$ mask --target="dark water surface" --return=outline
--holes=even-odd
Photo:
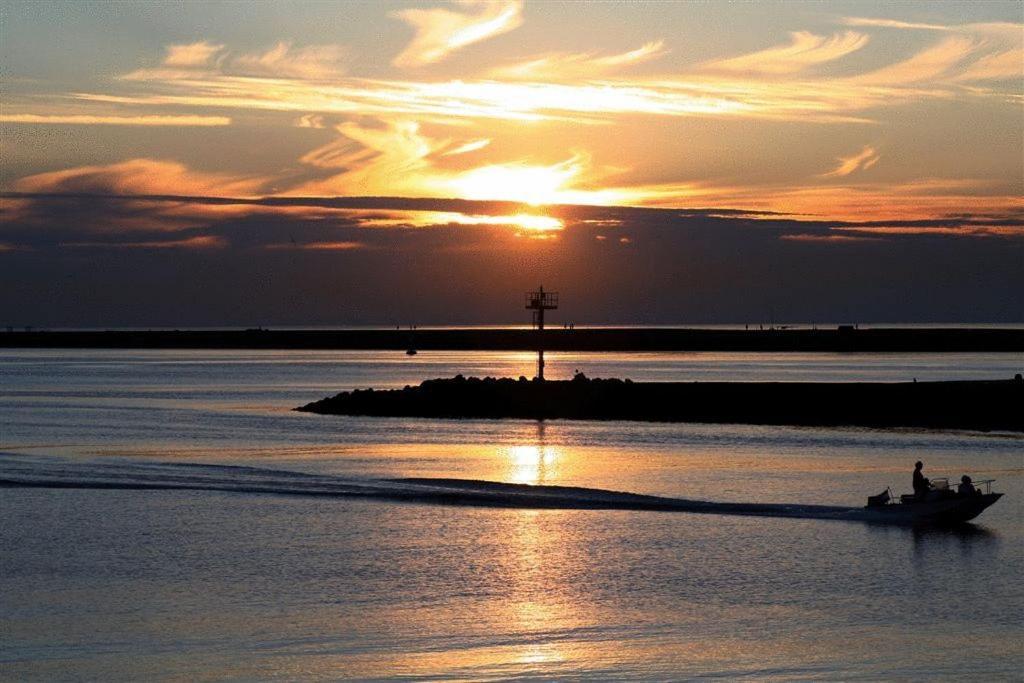
[[[445,421],[329,417],[290,412],[291,406],[359,386],[403,386],[433,376],[531,374],[532,356],[514,353],[422,353],[414,358],[378,352],[3,351],[0,361],[0,478],[21,477],[44,483],[106,486],[141,481],[165,486],[270,483],[278,488],[265,493],[137,488],[0,488],[0,677],[11,679],[114,679],[559,678],[951,679],[1018,680],[1024,664],[1024,514],[1024,438],[1003,434],[633,423]],[[930,475],[994,477],[1006,497],[971,525],[955,530],[918,530],[821,519],[786,519],[640,511],[477,507],[301,495],[303,485],[377,486],[384,479],[423,477],[585,487],[700,500],[852,507],[887,485],[906,490],[913,461],[920,457]],[[882,380],[1006,377],[1020,371],[1022,358],[997,354],[643,354],[552,354],[549,375],[627,376],[637,380]]]

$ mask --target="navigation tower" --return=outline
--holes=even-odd
[[[544,327],[544,311],[558,309],[558,292],[545,292],[541,285],[537,291],[527,292],[525,296],[526,304],[525,308],[533,311],[533,323],[538,332],[537,336],[538,352],[538,362],[537,377],[539,381],[544,381],[544,354],[542,334]]]

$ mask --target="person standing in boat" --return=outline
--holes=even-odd
[[[915,468],[913,474],[913,490],[917,498],[922,500],[926,497],[930,487],[930,480],[924,476],[922,471],[923,467],[923,463],[920,461],[915,462]]]

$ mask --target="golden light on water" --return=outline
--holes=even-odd
[[[521,445],[512,447],[508,449],[509,471],[508,481],[516,483],[534,485],[545,484],[549,476],[553,476],[561,456],[558,447],[543,445]]]

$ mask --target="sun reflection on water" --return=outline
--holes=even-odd
[[[536,443],[516,445],[507,448],[508,472],[506,481],[520,484],[541,485],[547,483],[550,477],[556,478],[557,468],[562,457],[561,448],[547,445],[544,440],[544,422],[537,422]]]

